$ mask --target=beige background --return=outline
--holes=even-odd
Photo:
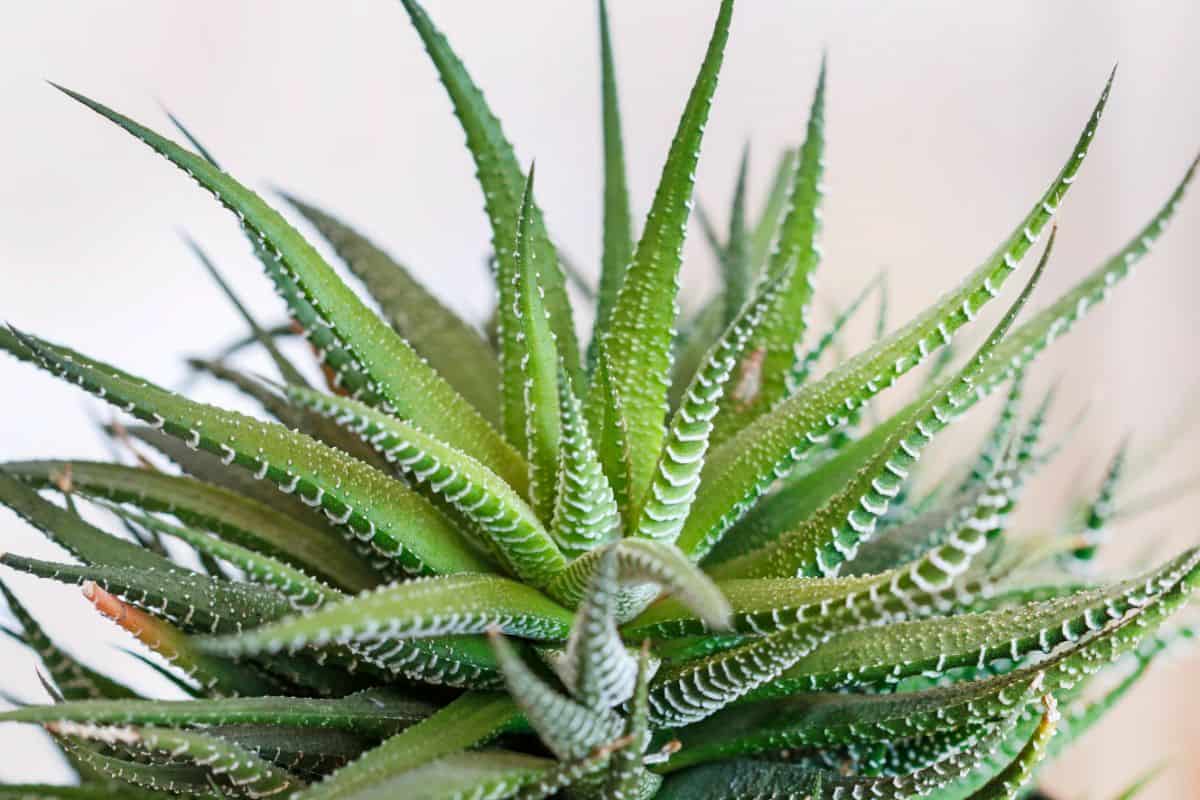
[[[471,164],[440,86],[397,2],[224,2],[49,2],[0,4],[0,314],[18,324],[169,383],[180,379],[179,354],[206,351],[241,328],[178,243],[181,225],[210,247],[240,291],[272,320],[280,310],[230,220],[209,198],[128,137],[45,86],[43,78],[68,84],[163,129],[162,101],[190,123],[231,171],[259,188],[278,183],[318,200],[363,227],[476,319],[491,302],[481,266],[488,238]],[[1060,248],[1039,296],[1047,299],[1121,244],[1159,204],[1200,146],[1200,4],[1177,2],[846,3],[741,0],[701,160],[698,195],[721,218],[742,141],[753,140],[756,198],[780,146],[800,142],[821,48],[829,51],[827,256],[818,282],[823,299],[843,301],[882,266],[892,272],[894,321],[916,311],[989,252],[1058,169],[1114,61],[1121,64],[1113,101],[1082,178],[1063,209]],[[1200,288],[1200,200],[1194,197],[1136,280],[1042,361],[1035,384],[1062,377],[1059,429],[1086,404],[1091,410],[1074,445],[1026,498],[1025,521],[1051,526],[1076,489],[1092,485],[1119,436],[1131,430],[1142,449],[1129,497],[1196,472],[1195,435],[1161,458],[1162,436],[1196,414],[1195,302]],[[429,7],[482,85],[524,160],[538,159],[539,193],[554,232],[583,265],[597,262],[600,183],[594,7],[584,0],[430,1]],[[643,212],[714,16],[715,1],[611,0],[635,209]],[[1164,757],[1170,768],[1145,797],[1197,797],[1200,700],[1193,675],[1199,661],[1185,655],[1157,672],[1107,723],[1055,768],[1061,798],[1106,798]],[[0,362],[0,457],[104,455],[79,395],[8,360]],[[98,664],[113,663],[119,639],[99,623],[80,624],[81,603],[72,590],[16,584],[73,647]],[[1196,540],[1193,497],[1122,527],[1112,556],[1137,557]],[[0,725],[0,779],[53,778],[63,773],[38,733]],[[40,697],[30,662],[0,642],[0,684],[26,697]],[[8,514],[0,515],[0,548],[47,556],[54,553]],[[696,239],[688,246],[687,282],[706,283],[712,265]],[[960,438],[988,421],[980,412],[959,433]]]

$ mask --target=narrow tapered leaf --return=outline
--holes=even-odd
[[[995,526],[1014,505],[1016,496],[1023,483],[1021,474],[1012,475],[1002,464],[997,464],[995,473],[980,484],[944,505],[932,507],[904,522],[888,527],[877,537],[864,545],[841,573],[854,576],[876,574],[913,561],[944,542],[964,525]],[[992,479],[997,473],[1003,478],[998,482]]]
[[[618,738],[623,726],[621,717],[608,709],[593,709],[561,694],[532,670],[513,647],[495,631],[490,638],[510,695],[543,742],[560,759],[566,760],[582,758],[593,749]]]
[[[557,344],[543,300],[542,266],[539,260],[532,227],[534,171],[532,167],[525,187],[517,225],[513,256],[518,268],[512,277],[511,303],[501,298],[500,317],[504,390],[502,413],[506,433],[513,444],[523,449],[529,464],[529,501],[542,520],[549,520],[554,509],[561,430],[558,402],[559,358]]]
[[[502,287],[509,276],[517,274],[513,251],[513,235],[516,230],[525,175],[497,119],[460,61],[417,0],[401,0],[433,63],[454,107],[454,111],[466,135],[467,145],[474,161],[492,231],[492,245],[497,261],[498,281]],[[532,208],[531,223],[543,280],[546,305],[562,356],[577,388],[581,387],[579,349],[563,273],[554,247],[546,230],[541,211],[535,204]]]
[[[92,669],[81,663],[49,637],[34,617],[12,593],[4,582],[0,580],[0,592],[3,596],[13,617],[17,620],[23,632],[22,642],[36,654],[48,672],[55,686],[66,700],[79,700],[104,698],[121,699],[133,698],[138,696],[133,690]],[[5,631],[15,635],[15,631]]]
[[[829,637],[830,631],[820,624],[797,623],[730,649],[686,664],[664,670],[657,675],[649,690],[650,720],[657,727],[678,727],[699,722],[777,677],[800,658],[810,653]]]
[[[36,490],[7,474],[0,473],[0,503],[9,508],[73,556],[86,564],[126,567],[133,569],[171,570],[176,566],[168,559],[136,544],[116,537],[92,525],[70,509],[58,506],[41,497]]]
[[[600,281],[592,340],[589,345],[589,367],[594,367],[598,346],[608,328],[610,316],[633,253],[633,233],[618,99],[617,84],[606,0],[598,0],[600,47],[604,174],[603,232]]]
[[[290,194],[284,194],[285,199],[327,240],[344,264],[360,279],[391,325],[439,374],[491,422],[499,423],[499,402],[497,394],[500,378],[497,358],[477,330],[444,305],[403,266],[359,232],[336,217]]]
[[[361,588],[368,588],[390,579],[408,574],[399,562],[381,554],[369,542],[344,534],[321,506],[312,506],[295,494],[281,491],[278,485],[255,477],[256,473],[225,464],[224,457],[199,448],[191,449],[188,440],[176,438],[162,430],[146,424],[126,426],[116,423],[105,428],[118,437],[145,443],[160,453],[185,474],[206,484],[217,486],[279,513],[284,521],[293,523],[299,539],[304,539],[310,529],[323,532],[331,552],[341,554],[338,560],[327,559],[331,569],[342,560],[355,561],[355,568],[365,581]],[[336,578],[329,576],[330,582],[353,591],[359,588],[348,581],[357,580],[348,574]],[[214,528],[211,523],[189,522],[227,536],[220,526]],[[338,433],[348,439],[352,436],[338,428]],[[315,574],[321,575],[321,569],[311,566]],[[379,458],[373,451],[369,451],[372,457]],[[270,553],[270,544],[263,546]]]
[[[454,636],[482,633],[493,627],[515,636],[553,640],[565,640],[571,625],[571,614],[528,586],[499,576],[479,575],[458,575],[417,579],[364,593],[312,612],[288,617],[273,624],[237,635],[201,641],[200,646],[209,652],[231,657],[333,644],[366,646],[387,643],[397,639]]]
[[[820,691],[895,684],[910,676],[940,677],[958,667],[984,668],[994,664],[1019,663],[1031,657],[1048,656],[1056,647],[1103,628],[1109,620],[1120,618],[1145,599],[1147,585],[1170,580],[1187,559],[1172,559],[1144,577],[1122,582],[1110,588],[1082,591],[1063,598],[981,613],[892,623],[886,626],[857,629],[838,634],[810,656],[800,660],[776,681],[753,695],[755,699],[790,695],[802,691]]]
[[[611,541],[619,534],[621,520],[614,492],[605,474],[585,420],[582,407],[563,370],[558,381],[558,406],[560,414],[561,440],[558,469],[558,489],[550,532],[566,558],[571,559]]]
[[[628,421],[623,402],[612,381],[610,363],[606,347],[601,343],[587,402],[584,408],[589,430],[603,471],[609,482],[619,509],[628,526],[633,522],[628,518],[633,514],[631,493],[632,443]]]
[[[1048,695],[1042,699],[1046,709],[1034,733],[1011,764],[983,787],[970,796],[969,800],[1014,800],[1022,794],[1022,790],[1032,777],[1035,769],[1047,754],[1047,748],[1050,740],[1055,734],[1060,717],[1056,701],[1053,695]]]
[[[731,321],[726,331],[708,353],[688,387],[669,423],[663,448],[642,505],[633,534],[638,537],[673,544],[685,522],[699,485],[701,472],[714,428],[714,418],[717,414],[731,374],[748,340],[763,320],[766,312],[777,299],[789,272],[766,283],[753,299]]]
[[[319,779],[355,759],[374,743],[372,739],[341,731],[269,725],[240,725],[209,727],[205,732],[233,742],[305,781]]]
[[[729,627],[740,633],[764,635],[797,623],[839,619],[845,627],[887,623],[949,610],[973,600],[988,585],[985,579],[964,581],[974,560],[1002,530],[1003,517],[997,513],[996,499],[1005,496],[1009,476],[1000,473],[987,485],[991,496],[981,496],[969,516],[962,518],[942,543],[914,562],[878,574],[847,578],[748,579],[724,581],[715,585],[731,607]],[[623,627],[624,636],[672,638],[706,633],[711,628],[674,598],[666,598]]]
[[[129,603],[92,581],[84,581],[82,588],[83,596],[103,615],[131,634],[142,644],[198,685],[205,694],[210,696],[255,695],[266,694],[277,688],[273,682],[252,667],[209,656],[196,648],[192,639],[179,628],[157,615],[153,616]],[[210,629],[219,629],[219,624],[214,623]]]
[[[51,723],[48,727],[56,734],[100,743],[134,748],[150,752],[169,753],[172,757],[201,765],[208,772],[228,781],[238,793],[251,798],[260,798],[296,790],[303,785],[297,778],[232,742],[206,733],[149,727],[101,727],[76,723]]]
[[[375,791],[385,796],[389,788],[389,781],[415,768],[457,751],[485,743],[514,725],[520,713],[509,697],[496,693],[468,692],[438,710],[430,716],[396,735],[323,781],[295,795],[295,800],[342,800]]]
[[[475,525],[485,547],[513,574],[535,586],[542,587],[565,566],[565,559],[535,513],[507,483],[469,455],[450,446],[405,421],[394,418],[351,399],[322,394],[290,386],[287,391],[294,402],[336,419],[369,443],[390,462],[398,465],[410,479],[442,497]]]
[[[200,373],[209,375],[217,380],[232,386],[245,395],[252,398],[279,422],[339,449],[359,460],[378,468],[382,466],[381,459],[368,447],[325,418],[289,404],[284,396],[261,378],[232,367],[227,364],[199,359],[188,359],[188,366]]]
[[[730,325],[750,296],[755,277],[751,269],[749,233],[746,218],[746,199],[749,162],[749,145],[745,145],[740,161],[730,213],[729,230],[724,257],[721,262],[722,272],[722,295],[725,323]]]
[[[689,383],[699,369],[703,359],[727,326],[724,321],[724,307],[719,296],[707,302],[685,323],[676,338],[672,371],[672,384],[669,396],[671,408],[677,407],[681,398]]]
[[[960,494],[971,490],[990,475],[995,467],[1002,452],[1010,439],[1019,414],[1024,392],[1024,373],[1018,373],[1014,378],[995,422],[989,431],[979,452],[965,477],[955,490]]]
[[[655,796],[662,782],[661,777],[645,770],[643,753],[651,735],[649,719],[650,713],[648,695],[651,676],[649,642],[643,644],[639,658],[634,694],[628,705],[624,736],[631,742],[613,755],[604,789],[603,800],[641,800]]]
[[[1136,265],[1150,250],[1176,212],[1195,175],[1200,158],[1196,158],[1191,164],[1164,204],[1144,226],[1119,250],[1051,304],[1035,313],[1029,320],[1015,330],[997,350],[997,357],[1011,364],[1012,371],[1020,370],[1055,340],[1069,330],[1090,310],[1107,298],[1113,287],[1132,274]],[[989,391],[1005,380],[1011,372],[993,377]]]
[[[129,599],[130,603],[171,621],[191,631],[230,631],[252,626],[286,615],[291,608],[284,596],[266,587],[226,581],[175,567],[140,567],[66,564],[32,559],[7,553],[0,555],[0,563],[20,571],[66,583],[83,584],[93,582],[108,591]]]
[[[100,725],[140,725],[173,727],[200,727],[256,725],[278,725],[299,728],[332,729],[370,736],[387,736],[424,719],[436,710],[434,704],[408,698],[392,690],[374,689],[337,699],[318,699],[288,696],[273,696],[175,701],[161,700],[90,700],[29,707],[0,714],[2,721],[41,723],[63,721]]]
[[[686,105],[670,151],[640,241],[620,289],[603,343],[609,362],[609,377],[615,393],[620,399],[629,429],[631,465],[631,497],[636,505],[648,486],[665,436],[663,423],[670,380],[672,338],[677,314],[675,294],[700,145],[724,52],[733,6],[732,0],[723,0],[702,66]]]
[[[775,247],[767,266],[767,275],[785,281],[772,305],[765,313],[764,323],[753,332],[741,361],[748,374],[743,377],[754,384],[723,398],[721,413],[715,421],[714,444],[719,445],[759,416],[769,411],[788,394],[789,376],[808,323],[808,310],[812,300],[813,276],[821,256],[817,238],[820,228],[820,203],[824,162],[824,107],[826,68],[823,59],[810,113],[805,142],[801,147],[788,202],[788,210],[783,220]]]
[[[882,285],[880,281],[872,281],[845,307],[837,315],[815,344],[796,357],[787,375],[786,393],[789,395],[795,392],[809,380],[824,354],[837,342],[845,327],[861,307],[866,298],[873,289]]]
[[[520,484],[521,460],[503,441],[496,431],[398,335],[348,288],[319,254],[275,211],[251,191],[203,159],[128,118],[80,94],[58,87],[66,94],[121,127],[193,177],[201,186],[213,192],[221,203],[235,213],[250,237],[258,241],[267,257],[262,259],[277,287],[288,291],[294,285],[307,299],[336,344],[352,356],[355,368],[369,377],[371,388],[389,407],[476,456]]]
[[[394,797],[409,800],[467,800],[471,798],[518,798],[526,788],[532,789],[558,769],[554,760],[506,750],[487,749],[476,751],[462,751],[442,756],[435,760],[379,780],[377,784],[364,787],[351,795],[356,800],[389,800]]]
[[[349,534],[371,543],[377,551],[414,571],[430,570],[437,572],[487,571],[487,566],[438,512],[416,493],[380,472],[306,436],[233,412],[194,402],[74,352],[25,336],[24,345],[36,350],[45,369],[78,383],[81,387],[196,448],[220,455],[230,465],[235,464],[318,507]]]
[[[781,481],[778,489],[761,500],[719,540],[703,561],[707,568],[714,568],[721,563],[769,544],[784,532],[795,529],[852,480],[859,469],[883,444],[899,421],[894,416],[864,436],[849,443],[834,455]]]
[[[475,690],[492,690],[500,687],[502,683],[496,661],[484,636],[447,636],[424,639],[412,639],[398,638],[351,646],[350,650],[358,658],[370,665],[407,680],[433,685]]]
[[[356,591],[377,585],[378,579],[366,564],[349,552],[340,537],[327,529],[311,527],[237,493],[190,478],[169,475],[121,465],[82,461],[31,461],[0,464],[0,472],[40,486],[48,486],[55,476],[69,467],[74,491],[89,497],[102,498],[151,512],[167,512],[187,525],[211,531],[232,543],[287,561],[350,591]]]
[[[670,763],[669,770],[735,755],[789,747],[825,747],[839,743],[884,741],[970,725],[1010,713],[1032,695],[1061,692],[1137,646],[1183,605],[1200,579],[1200,559],[1193,548],[1177,560],[1178,569],[1164,582],[1147,589],[1145,600],[1091,634],[1080,636],[1059,649],[1052,657],[1003,675],[912,692],[889,694],[832,694],[804,693],[785,700],[776,699],[727,709],[682,733],[683,747]]]
[[[300,570],[272,557],[238,545],[202,531],[169,524],[154,517],[130,512],[118,512],[131,523],[159,534],[176,538],[193,547],[198,553],[230,563],[240,571],[248,581],[271,587],[287,598],[295,610],[306,610],[343,597],[342,593],[317,580]]]
[[[638,667],[637,662],[626,650],[617,628],[615,620],[620,589],[618,551],[609,547],[599,559],[590,579],[587,592],[576,614],[567,644],[566,653],[558,672],[564,683],[578,701],[595,711],[611,708],[628,699],[634,690]]]
[[[788,148],[781,153],[773,173],[771,186],[758,220],[755,225],[752,236],[751,266],[755,275],[764,268],[769,258],[785,213],[799,154],[798,148]]]
[[[307,385],[307,381],[297,369],[281,352],[276,345],[274,339],[268,336],[223,277],[205,251],[191,237],[185,237],[185,242],[246,324],[259,344],[268,354],[285,382],[300,385]],[[217,166],[201,147],[200,153],[215,166]]]
[[[1053,230],[1041,260],[1024,289],[966,366],[928,390],[922,399],[900,413],[900,423],[849,483],[796,529],[784,533],[757,551],[725,561],[713,573],[723,577],[780,577],[790,575],[836,575],[844,561],[853,559],[860,543],[873,536],[878,518],[888,511],[890,500],[898,494],[910,471],[935,434],[953,421],[956,409],[973,393],[985,366],[1022,309],[1039,281],[1051,253],[1055,235]]]
[[[992,256],[936,304],[884,340],[844,363],[822,380],[809,384],[714,451],[706,464],[697,500],[680,539],[681,548],[693,557],[700,558],[779,476],[786,472],[847,421],[847,417],[943,345],[993,297],[1044,228],[1078,174],[1108,97],[1107,84],[1067,163],[1042,198]]]
[[[1125,440],[1111,460],[1099,490],[1085,510],[1082,534],[1084,545],[1072,551],[1070,555],[1076,561],[1086,563],[1094,559],[1099,547],[1107,537],[1107,524],[1113,515],[1116,490],[1123,476],[1128,449],[1128,440]]]
[[[55,733],[55,739],[77,772],[86,777],[90,773],[113,783],[113,790],[123,796],[124,790],[136,787],[155,792],[157,797],[177,796],[211,798],[216,797],[210,775],[205,769],[190,763],[140,763],[131,759],[106,755],[98,746],[81,739]]]
[[[1011,730],[1017,715],[1013,714],[1008,722],[987,730],[987,735],[966,735],[944,755],[911,770],[891,775],[854,775],[848,770],[841,773],[806,766],[766,761],[735,760],[704,766],[687,772],[667,782],[662,797],[702,800],[782,800],[802,797],[808,800],[841,800],[845,798],[878,798],[882,800],[905,800],[922,796],[976,770],[1003,737]]]

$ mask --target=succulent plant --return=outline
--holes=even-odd
[[[724,234],[701,215],[724,279],[715,295],[682,324],[676,296],[698,157],[734,8],[724,0],[640,235],[633,236],[610,40],[600,2],[605,184],[602,264],[595,290],[559,253],[534,196],[534,168],[522,166],[479,90],[417,0],[403,0],[466,133],[491,225],[497,302],[490,338],[429,294],[405,268],[333,215],[289,195],[287,206],[320,234],[375,301],[372,309],[280,212],[228,174],[179,122],[190,150],[77,92],[62,90],[175,164],[235,215],[288,312],[289,324],[264,328],[227,289],[253,335],[192,367],[259,403],[259,417],[204,404],[16,328],[0,333],[7,352],[68,380],[138,421],[109,427],[120,454],[112,461],[27,461],[0,465],[0,500],[70,554],[62,564],[3,554],[6,568],[80,586],[94,608],[138,639],[138,658],[171,679],[187,699],[157,699],[89,668],[61,648],[6,588],[12,635],[40,657],[53,704],[16,706],[0,719],[43,725],[79,773],[79,787],[0,786],[0,797],[89,797],[506,798],[1001,798],[1021,793],[1040,762],[1094,724],[1188,626],[1168,623],[1200,578],[1200,550],[1190,549],[1128,579],[1102,579],[1093,565],[1119,491],[1124,455],[1053,536],[1006,531],[1023,486],[1060,448],[1044,437],[1049,401],[1023,403],[1023,377],[1033,359],[1132,272],[1174,213],[1197,163],[1130,242],[1055,301],[1017,323],[1052,253],[1051,219],[1077,178],[1108,98],[1111,77],[1058,175],[990,256],[925,311],[852,357],[824,369],[873,283],[818,336],[811,310],[819,251],[825,73],[822,66],[802,146],[784,155],[762,214],[749,219],[744,161]],[[932,438],[986,397],[1005,390],[1008,397],[978,450],[936,466],[919,459]],[[998,323],[968,352],[951,348],[1047,233],[1045,249]],[[867,414],[872,399],[913,371],[926,370],[914,397],[888,417]],[[279,374],[267,379],[238,368],[235,350],[253,347],[268,354]],[[568,295],[594,300],[595,327],[582,347]],[[320,365],[296,365],[292,334],[303,335]],[[1133,665],[1116,683],[1093,677],[1110,665]]]

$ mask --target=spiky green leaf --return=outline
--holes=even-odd
[[[45,368],[190,445],[221,456],[230,466],[234,464],[323,510],[327,517],[352,535],[370,543],[377,551],[414,571],[431,570],[437,572],[487,571],[487,564],[479,558],[429,503],[411,490],[382,473],[304,435],[230,411],[192,401],[69,350],[29,337],[23,337],[24,346],[34,349]]]
[[[677,312],[675,293],[700,144],[721,65],[733,7],[733,0],[723,0],[701,68],[680,120],[645,227],[617,297],[603,345],[609,360],[609,381],[620,400],[629,430],[631,469],[631,497],[636,504],[649,485],[665,434],[663,423],[670,380],[671,348]]]
[[[389,326],[362,303],[315,250],[281,216],[254,193],[203,159],[130,119],[82,95],[60,87],[64,93],[121,127],[190,175],[236,215],[250,237],[260,243],[266,257],[262,259],[277,287],[285,291],[293,285],[303,294],[337,344],[353,357],[355,368],[369,377],[371,390],[397,413],[413,419],[426,429],[467,450],[519,484],[521,460],[488,423]]]
[[[358,231],[335,216],[290,194],[284,194],[285,199],[326,239],[349,270],[360,279],[391,325],[439,374],[491,422],[499,423],[499,402],[497,394],[501,375],[495,354],[476,330],[432,294],[400,263]],[[298,383],[286,378],[287,383]]]
[[[1001,243],[996,252],[950,293],[889,337],[846,362],[822,380],[806,386],[714,451],[706,465],[697,501],[680,538],[681,549],[699,559],[778,477],[809,455],[818,444],[847,421],[847,417],[943,345],[993,297],[1040,234],[1080,170],[1108,97],[1108,84],[1059,175],[1013,233]]]
[[[313,612],[288,617],[270,625],[238,635],[203,641],[204,650],[231,657],[333,644],[367,646],[392,642],[398,639],[456,636],[481,633],[493,627],[513,635],[536,639],[565,640],[571,624],[571,614],[528,586],[499,576],[483,575],[454,575],[411,580],[355,596]]]
[[[414,482],[443,498],[474,524],[482,545],[515,575],[535,586],[542,587],[565,566],[565,559],[535,513],[511,486],[468,454],[452,447],[406,421],[399,420],[351,399],[322,394],[297,387],[289,387],[287,391],[294,402],[336,419],[370,444],[390,462],[395,464]]]

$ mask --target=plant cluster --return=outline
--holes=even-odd
[[[180,168],[234,215],[288,312],[288,325],[263,328],[228,290],[253,335],[216,358],[191,361],[198,373],[232,386],[262,406],[258,417],[198,402],[79,352],[13,328],[0,332],[3,350],[79,386],[137,421],[108,428],[122,456],[108,462],[51,459],[0,464],[0,500],[71,555],[61,563],[3,554],[7,568],[80,587],[95,609],[137,638],[135,658],[165,674],[190,700],[161,700],[91,669],[50,639],[7,587],[8,633],[40,656],[50,703],[0,712],[0,721],[41,724],[78,772],[79,786],[0,786],[0,798],[294,797],[303,800],[481,798],[1001,798],[1021,793],[1040,762],[1094,724],[1187,626],[1167,624],[1200,579],[1200,551],[1191,548],[1129,579],[1100,580],[1091,564],[1114,512],[1125,452],[1063,532],[1020,536],[1006,530],[1022,488],[1059,448],[1044,435],[1049,402],[1023,403],[1023,378],[1034,358],[1128,276],[1174,213],[1196,164],[1130,242],[1053,302],[1018,320],[1052,254],[1051,219],[1078,177],[1109,95],[1110,79],[1060,171],[995,251],[924,312],[827,369],[862,296],[818,336],[811,335],[824,160],[825,68],[818,79],[803,145],[785,154],[761,214],[749,217],[744,160],[725,234],[700,217],[722,269],[720,290],[682,323],[676,297],[698,156],[728,36],[733,0],[723,1],[646,219],[636,237],[626,184],[612,50],[600,2],[605,181],[602,266],[594,291],[555,248],[525,169],[471,77],[416,0],[403,1],[467,136],[491,226],[497,309],[485,335],[429,294],[402,265],[333,215],[289,195],[287,205],[318,232],[374,300],[371,307],[277,209],[228,174],[181,124],[189,149],[77,92],[63,91]],[[922,454],[937,434],[991,394],[1008,395],[983,444],[934,473]],[[969,351],[950,347],[1019,269],[1044,233],[1046,246],[1002,317]],[[925,371],[914,397],[887,417],[870,407],[876,396],[916,369]],[[269,380],[237,367],[236,349],[265,352],[279,372]],[[591,340],[579,342],[569,294],[595,302]],[[287,335],[302,334],[322,370],[298,363]]]

